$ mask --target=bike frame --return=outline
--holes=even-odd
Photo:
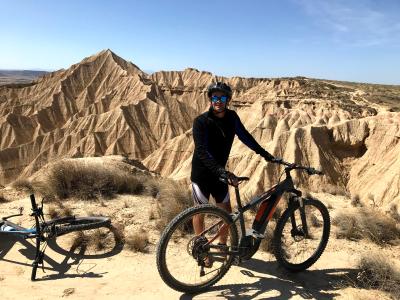
[[[257,251],[262,238],[269,221],[275,212],[276,208],[284,193],[293,193],[297,199],[302,196],[302,192],[296,189],[294,186],[293,180],[290,173],[293,169],[286,167],[285,170],[286,178],[282,181],[264,193],[254,198],[247,204],[244,207],[241,202],[238,184],[234,186],[238,210],[231,214],[233,223],[234,224],[239,221],[240,226],[241,238],[239,244],[242,245],[243,240],[249,236],[246,232],[244,217],[245,212],[260,204],[256,215],[252,225],[252,232],[250,233],[259,237],[257,241],[252,248]],[[220,228],[218,232],[207,244],[212,248],[217,248],[220,246],[211,245],[212,242],[225,230],[228,225],[224,224]],[[306,235],[308,235],[307,231],[307,227],[304,209],[301,207],[300,212],[304,230]],[[235,250],[227,251],[226,254],[239,255],[242,253],[241,246],[239,246],[239,249]],[[294,216],[291,216],[291,221],[293,229],[297,228]],[[289,206],[293,203],[295,197],[289,197]],[[239,180],[248,179],[245,177],[239,177]],[[219,224],[218,223],[211,226],[213,227]],[[209,228],[204,231],[210,230]]]

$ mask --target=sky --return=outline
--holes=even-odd
[[[27,69],[54,70],[65,68],[104,49],[110,49],[123,58],[132,62],[145,71],[180,70],[190,67],[224,76],[263,77],[281,77],[304,76],[314,78],[388,84],[400,84],[400,0],[371,1],[367,0],[291,0],[271,1],[253,0],[243,1],[229,0],[201,1],[179,0],[151,1],[62,0],[56,1],[34,0],[2,1],[0,6],[0,69]]]

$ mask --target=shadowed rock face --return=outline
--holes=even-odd
[[[327,185],[338,186],[362,197],[372,197],[377,205],[384,205],[400,202],[400,114],[397,110],[400,105],[400,88],[395,86],[378,86],[298,78],[226,78],[189,68],[182,71],[156,72],[149,76],[133,64],[124,60],[109,50],[105,50],[74,65],[68,69],[50,73],[36,80],[33,85],[24,87],[0,86],[0,184],[6,184],[20,176],[30,176],[51,161],[64,157],[98,156],[120,154],[139,160],[150,170],[175,179],[188,180],[193,150],[191,128],[194,117],[207,109],[206,87],[216,80],[227,82],[234,90],[231,108],[236,110],[249,131],[268,151],[287,160],[320,168],[326,173],[323,177],[309,177],[301,173],[294,174],[297,181],[315,190]],[[265,162],[235,139],[228,168],[238,174],[251,177],[251,181],[243,188],[246,193],[258,192],[276,182],[281,169]],[[384,87],[388,92],[390,101],[376,99],[384,93]]]

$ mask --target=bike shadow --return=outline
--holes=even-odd
[[[289,299],[295,296],[299,296],[304,299],[325,299],[329,300],[341,295],[335,291],[350,285],[346,279],[351,277],[358,270],[346,268],[340,268],[317,270],[308,270],[298,273],[291,273],[283,269],[274,261],[265,261],[254,258],[241,264],[239,268],[242,275],[250,278],[243,277],[243,283],[237,284],[227,284],[211,287],[208,291],[203,293],[202,296],[207,296],[208,292],[216,298],[220,297],[227,299],[250,299],[259,298],[272,300],[285,299]],[[183,294],[179,299],[193,299],[196,295]],[[258,279],[254,282],[247,282],[251,279]],[[261,273],[263,275],[255,275],[253,272]]]
[[[81,245],[68,247],[66,248],[60,245],[54,240],[48,242],[48,247],[63,257],[61,262],[52,259],[46,252],[43,259],[44,261],[44,268],[39,267],[36,281],[54,280],[68,278],[101,278],[107,272],[99,273],[92,272],[97,264],[95,263],[85,263],[86,270],[82,270],[81,266],[84,260],[97,259],[114,256],[122,251],[123,247],[123,243],[116,243],[112,249],[101,254],[93,254],[87,253],[86,247]],[[16,245],[24,247],[18,250],[25,258],[33,262],[35,258],[36,250],[35,245],[29,241],[19,237],[10,235],[0,238],[0,261],[11,263],[23,266],[30,266],[32,265],[21,260],[9,259],[5,258],[8,252]],[[75,274],[66,273],[75,267]],[[46,271],[51,271],[51,274],[46,274]]]

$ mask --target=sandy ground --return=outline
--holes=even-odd
[[[40,279],[36,282],[30,282],[31,265],[34,255],[34,246],[29,242],[0,239],[0,293],[3,299],[54,299],[63,297],[73,299],[109,299],[113,298],[124,299],[378,299],[389,299],[384,293],[351,288],[345,280],[346,274],[353,272],[360,253],[380,249],[367,241],[357,242],[335,239],[333,227],[329,245],[319,261],[307,271],[296,274],[290,274],[279,268],[271,254],[259,251],[252,260],[231,268],[225,277],[207,292],[197,295],[186,295],[175,291],[166,286],[158,275],[155,258],[155,248],[159,234],[154,228],[155,220],[149,221],[149,215],[155,201],[150,198],[124,195],[112,200],[101,206],[96,202],[69,201],[67,204],[82,215],[94,210],[111,215],[113,219],[125,223],[126,231],[133,231],[142,228],[151,233],[148,253],[136,253],[118,248],[108,249],[102,252],[87,252],[84,257],[50,248],[46,251],[45,273],[38,269],[37,277]],[[20,205],[25,207],[25,213],[30,210],[27,196],[19,200],[0,204],[0,216],[14,213]],[[334,204],[336,209],[331,209],[331,215],[335,215],[335,210],[344,209],[349,205],[347,200],[327,196],[324,201],[331,208]],[[398,260],[399,247],[381,250]],[[26,226],[29,219],[20,219]],[[59,243],[63,247],[63,240]]]

